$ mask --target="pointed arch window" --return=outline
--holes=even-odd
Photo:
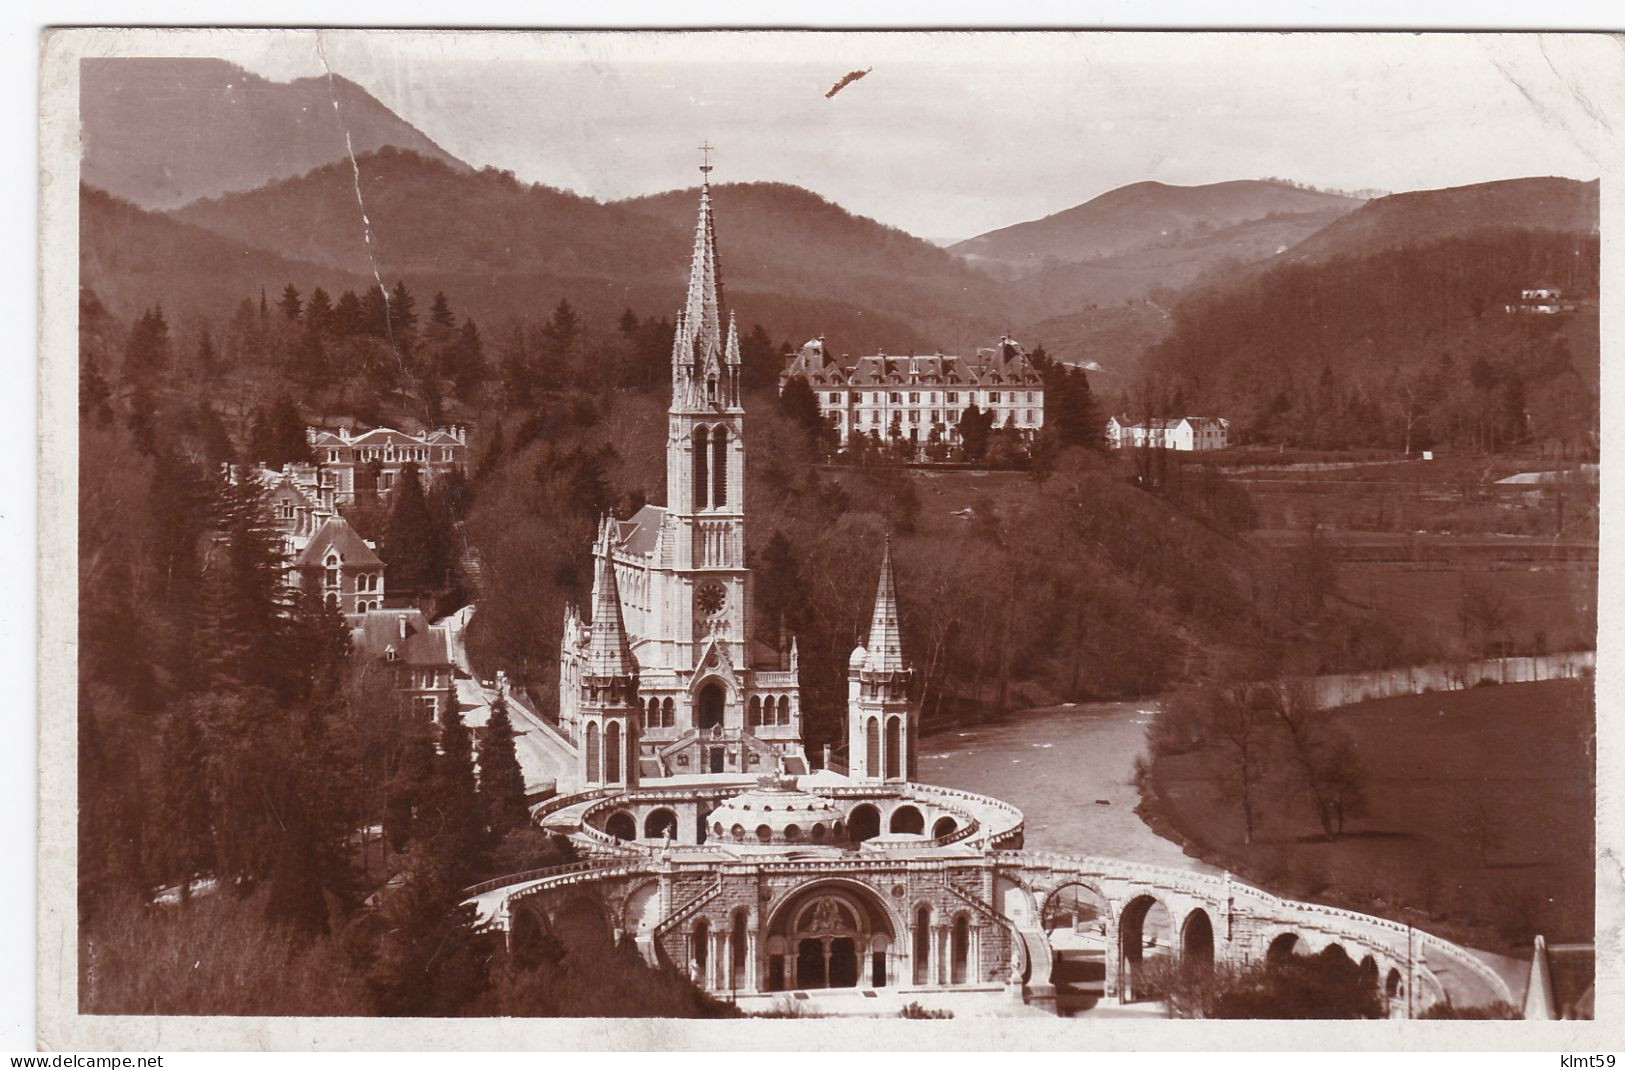
[[[708,503],[709,479],[708,471],[709,455],[709,428],[702,426],[696,428],[693,433],[693,505],[695,509],[705,509]]]
[[[586,759],[587,765],[586,778],[589,783],[599,782],[600,756],[600,743],[598,726],[596,722],[588,722],[586,733]]]
[[[865,771],[868,776],[876,776],[881,771],[880,735],[879,718],[870,717],[868,721],[866,733],[866,756]]]
[[[622,780],[621,767],[621,728],[619,722],[611,721],[606,727],[604,735],[604,750],[605,782],[610,783],[618,783]]]
[[[721,507],[727,504],[728,444],[728,433],[726,427],[716,427],[714,431],[712,443],[714,456],[713,461],[713,473],[714,487],[711,504],[714,507]]]
[[[894,779],[901,777],[901,717],[890,717],[887,724],[885,754],[885,774],[887,778]]]

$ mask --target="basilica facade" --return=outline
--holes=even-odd
[[[671,402],[668,414],[666,505],[646,505],[626,521],[604,518],[594,550],[595,580],[590,620],[568,607],[560,651],[559,706],[561,725],[578,746],[581,781],[589,785],[627,785],[689,775],[807,771],[794,638],[762,642],[753,627],[751,574],[745,562],[745,417],[740,381],[741,361],[737,327],[725,308],[707,167],[701,189],[686,301],[677,318],[671,368]]]

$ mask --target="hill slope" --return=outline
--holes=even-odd
[[[1020,271],[1035,270],[1050,259],[1073,263],[1122,253],[1163,242],[1204,236],[1208,232],[1275,215],[1349,212],[1361,203],[1354,198],[1298,188],[1274,181],[1242,180],[1195,186],[1173,186],[1158,182],[1141,182],[1111,190],[1083,204],[1043,218],[992,231],[949,246],[951,251],[970,260]]]
[[[252,189],[347,156],[345,133],[358,154],[391,144],[463,168],[467,167],[356,84],[343,78],[306,78],[284,83],[269,81],[224,60],[201,58],[97,58],[81,62],[82,181],[147,207],[166,208],[229,192]]]
[[[287,257],[355,273],[370,273],[372,258],[387,279],[404,278],[415,290],[441,289],[480,319],[541,318],[562,296],[598,319],[630,307],[642,315],[669,315],[679,306],[687,275],[697,190],[678,191],[628,202],[603,203],[565,191],[521,182],[493,168],[471,173],[410,153],[386,148],[357,160],[372,240],[365,241],[350,163],[331,164],[260,189],[193,203],[173,212],[175,218]],[[825,332],[849,350],[982,344],[1005,323],[1000,287],[934,246],[843,210],[795,186],[758,184],[715,186],[718,236],[731,302],[746,329],[758,321],[776,337],[798,341]]]
[[[790,295],[824,297],[882,312],[912,326],[912,334],[949,349],[988,342],[1005,324],[1008,297],[1003,287],[936,245],[902,231],[853,214],[807,190],[783,183],[746,183],[713,187],[717,208],[716,228],[725,271],[735,288],[769,290]],[[686,235],[692,228],[698,189],[684,189],[618,203]],[[876,340],[896,351],[913,343],[912,337]],[[686,273],[686,257],[679,268]]]
[[[304,292],[321,285],[334,294],[367,285],[370,277],[279,256],[240,241],[143,209],[103,191],[80,186],[80,284],[94,292],[113,315],[128,321],[149,305],[161,303],[172,320],[194,314],[219,317],[229,314],[244,297],[257,297],[263,288],[273,300],[287,282],[295,282]]]
[[[1287,250],[1281,259],[1286,262],[1322,262],[1341,256],[1368,255],[1385,249],[1463,235],[1484,229],[1505,228],[1585,234],[1597,234],[1599,223],[1599,182],[1582,182],[1569,178],[1540,177],[1505,180],[1457,187],[1392,194],[1367,203]]]

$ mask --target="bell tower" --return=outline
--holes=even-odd
[[[907,780],[915,774],[914,740],[918,727],[918,711],[908,700],[913,668],[903,654],[890,544],[888,533],[866,646],[854,647],[849,663],[848,753],[850,774],[854,779]]]
[[[686,300],[677,315],[672,358],[672,398],[668,412],[667,509],[673,529],[672,562],[680,581],[675,637],[693,657],[712,637],[743,649],[748,633],[744,517],[744,415],[740,385],[741,359],[737,327],[731,314],[724,323],[724,295],[716,243],[709,176],[711,147],[704,145],[699,206]]]

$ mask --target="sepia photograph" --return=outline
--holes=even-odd
[[[44,642],[42,756],[63,771],[41,790],[41,1045],[93,1049],[185,1019],[168,1046],[225,1047],[255,1019],[254,1047],[286,1047],[326,1019],[369,1020],[371,1045],[459,1043],[407,1020],[501,1020],[516,1045],[584,1046],[538,1020],[646,1019],[626,1045],[706,1045],[681,1020],[717,1020],[766,1046],[819,1045],[805,1020],[861,1020],[867,1048],[974,1035],[1172,1044],[1177,1020],[1368,1020],[1361,1046],[1393,1046],[1409,1021],[1591,1022],[1620,948],[1616,869],[1599,889],[1598,857],[1620,847],[1599,818],[1598,634],[1606,203],[1625,114],[1620,39],[1597,34],[208,30],[49,30],[43,42],[45,269],[41,442]]]

